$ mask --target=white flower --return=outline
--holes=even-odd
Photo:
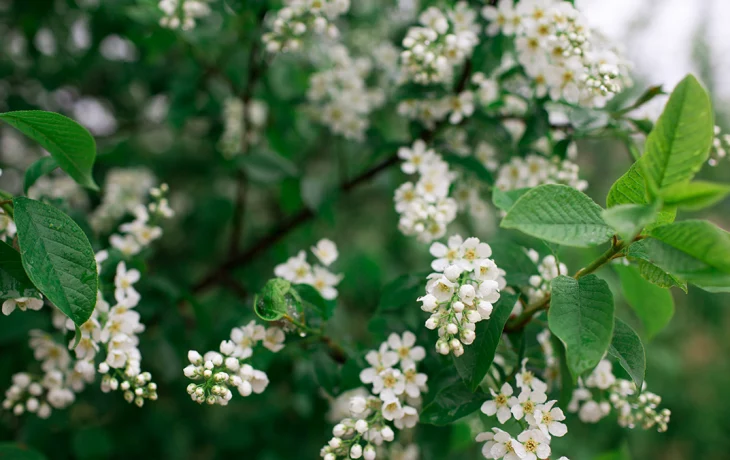
[[[130,256],[138,254],[142,248],[133,235],[129,234],[123,235],[113,234],[110,238],[110,242],[111,246],[119,250],[123,255]]]
[[[457,261],[461,256],[461,247],[463,240],[460,235],[452,235],[448,240],[446,246],[442,243],[438,242],[433,243],[429,250],[432,256],[437,257],[431,264],[433,270],[440,272],[444,271],[449,266],[457,262]]]
[[[378,351],[372,350],[367,353],[365,357],[366,360],[371,367],[364,369],[360,374],[360,380],[364,383],[368,384],[373,382],[378,374],[386,369],[390,368],[398,362],[399,358],[397,352],[389,350],[387,343],[382,343]]]
[[[496,414],[500,423],[504,424],[511,417],[510,398],[513,394],[514,390],[509,383],[504,383],[500,390],[500,393],[496,393],[494,390],[490,389],[493,399],[484,402],[481,407],[481,411],[488,416],[492,416]]]
[[[459,95],[453,96],[449,99],[451,114],[448,121],[452,124],[458,124],[465,118],[470,117],[473,113],[475,108],[474,105],[474,94],[470,91],[462,91]]]
[[[306,261],[306,255],[305,251],[300,251],[296,257],[291,257],[283,264],[277,265],[274,270],[275,275],[296,284],[303,283],[307,283],[311,282],[312,275],[311,272],[311,267]]]
[[[462,255],[461,258],[457,263],[463,268],[470,271],[474,269],[479,262],[483,259],[490,257],[492,253],[491,247],[486,243],[480,242],[478,238],[472,237],[465,240],[460,247],[460,251]]]
[[[26,311],[26,309],[35,310],[39,310],[43,307],[44,303],[42,299],[35,298],[29,297],[17,297],[19,298],[5,300],[2,305],[2,313],[7,316],[11,314],[16,308],[22,311]]]
[[[372,391],[375,395],[385,391],[385,390],[389,390],[393,395],[397,396],[403,394],[406,385],[404,376],[398,369],[389,368],[380,372],[373,380],[373,387]]]
[[[523,459],[526,460],[547,459],[550,455],[551,451],[549,443],[550,443],[550,439],[539,430],[533,429],[522,432],[517,438],[523,445],[526,453]]]
[[[434,151],[430,149],[427,149],[426,143],[422,140],[418,139],[413,144],[411,148],[405,147],[400,147],[398,151],[398,157],[402,159],[403,161],[401,168],[404,173],[409,174],[421,173],[425,167],[436,159],[436,155]]]
[[[387,341],[390,348],[397,353],[401,363],[401,367],[404,369],[411,366],[425,358],[425,349],[420,346],[415,346],[416,338],[415,334],[409,331],[405,331],[401,337],[394,333],[389,336]]]
[[[538,406],[533,415],[525,418],[529,424],[538,428],[547,436],[553,436],[562,437],[567,433],[567,429],[566,425],[560,422],[566,419],[562,409],[553,406],[556,401],[550,401],[545,404]]]
[[[415,365],[414,363],[408,367],[404,368],[403,373],[405,381],[405,393],[412,398],[418,398],[422,392],[427,391],[426,383],[428,378],[426,374],[417,372]]]
[[[311,248],[312,253],[318,258],[320,262],[326,266],[330,265],[337,260],[338,256],[338,251],[335,243],[330,240],[326,239],[321,239],[315,246]]]
[[[391,421],[399,419],[404,416],[404,412],[399,399],[390,391],[385,391],[381,397],[383,401],[381,410],[383,416],[386,420]]]
[[[485,443],[482,447],[481,451],[483,456],[488,459],[494,459],[494,457],[491,453],[491,448],[495,445],[494,438],[494,432],[480,432],[476,437],[476,442],[483,442]]]
[[[495,434],[493,440],[494,444],[490,452],[494,459],[502,458],[505,460],[519,460],[525,458],[526,452],[523,445],[515,439],[508,433],[498,428],[493,428]]]
[[[140,297],[139,293],[134,289],[133,284],[140,280],[140,272],[135,269],[127,270],[125,262],[122,261],[118,264],[114,281],[115,283],[115,298],[120,304],[130,308],[134,307],[139,303]]]
[[[402,416],[394,421],[395,426],[399,429],[410,428],[414,427],[417,424],[419,417],[418,413],[416,409],[410,406],[404,406]]]
[[[335,275],[323,267],[315,265],[313,268],[313,272],[311,278],[307,284],[311,284],[314,288],[318,290],[321,295],[324,299],[331,300],[335,299],[339,293],[335,287],[342,279],[342,275]]]
[[[489,21],[489,25],[485,31],[488,36],[493,36],[498,34],[502,29],[506,27],[509,19],[514,14],[513,9],[513,0],[500,0],[497,7],[489,5],[484,7],[481,12],[483,17]]]
[[[252,321],[245,326],[238,328],[232,328],[230,336],[231,340],[237,347],[233,355],[234,356],[243,359],[250,357],[253,351],[252,348],[258,342],[265,339],[266,335],[266,331],[264,327],[255,323],[255,321]]]
[[[431,287],[429,294],[434,295],[439,302],[445,302],[451,300],[457,285],[449,280],[444,276],[440,276],[442,277],[437,278],[435,282]]]
[[[266,330],[265,338],[264,336],[263,343],[264,347],[265,347],[273,352],[277,352],[284,348],[285,334],[280,328],[276,327],[271,327]]]
[[[546,402],[547,398],[546,394],[544,392],[534,391],[528,389],[524,389],[517,398],[511,397],[511,412],[516,420],[520,420],[527,415],[531,415],[536,411],[538,406]]]

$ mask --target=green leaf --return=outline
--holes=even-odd
[[[298,295],[297,291],[293,290],[290,282],[281,278],[273,278],[268,281],[254,299],[254,312],[262,319],[266,321],[276,321],[288,314],[292,308],[297,311],[301,308],[301,300]]]
[[[632,165],[628,171],[615,182],[611,188],[607,197],[607,207],[611,208],[619,205],[628,204],[648,205],[650,202],[647,196],[646,184],[638,163]],[[676,216],[676,208],[672,207],[667,207],[660,211],[656,220],[658,224],[672,223]]]
[[[24,193],[27,194],[30,187],[41,177],[49,173],[59,167],[58,163],[52,156],[47,156],[41,158],[29,166],[25,173],[24,184]]]
[[[44,460],[47,458],[37,451],[30,448],[24,445],[8,442],[0,442],[0,460]]]
[[[530,190],[530,188],[524,188],[507,191],[503,191],[495,187],[492,193],[492,202],[497,208],[503,211],[508,212],[520,197]]]
[[[674,312],[674,304],[672,296],[668,290],[655,285],[643,278],[640,273],[640,269],[632,266],[613,265],[619,276],[624,297],[642,322],[648,339],[652,338],[658,333],[665,328],[673,316]]]
[[[646,227],[655,221],[660,207],[659,203],[646,205],[628,204],[618,205],[603,211],[602,215],[604,220],[615,229],[617,234],[625,241],[631,241]]]
[[[307,284],[298,284],[293,286],[293,290],[295,290],[301,299],[301,301],[312,306],[320,315],[325,320],[330,319],[336,306],[336,302],[324,299],[316,288]]]
[[[14,299],[21,297],[34,297],[39,298],[40,294],[26,274],[22,264],[20,253],[4,242],[0,240],[0,300]]]
[[[488,170],[485,167],[475,156],[463,156],[450,154],[444,156],[445,161],[451,165],[457,165],[467,172],[472,173],[480,180],[488,184],[494,184],[494,179],[492,173]]]
[[[495,305],[490,320],[480,321],[476,326],[476,340],[470,345],[464,347],[464,354],[453,360],[458,373],[468,388],[473,392],[477,389],[492,365],[497,347],[501,339],[503,330],[517,299],[517,295],[513,294],[502,293],[500,299]]]
[[[565,345],[568,365],[574,380],[597,365],[605,354],[610,344],[614,326],[614,309],[613,296],[606,282],[591,274],[577,280],[566,276],[559,276],[552,281],[552,294],[548,317],[549,328]]]
[[[337,364],[325,350],[320,350],[312,355],[312,361],[314,368],[314,372],[317,383],[324,391],[333,396],[336,395],[335,389],[340,385],[340,371]]]
[[[703,181],[677,183],[666,188],[661,195],[666,204],[676,206],[680,209],[694,211],[700,210],[715,205],[724,199],[730,192],[730,185]]]
[[[678,287],[686,293],[688,292],[687,283],[648,261],[639,259],[637,261],[640,274],[644,279],[657,286],[664,288]]]
[[[483,394],[473,393],[451,369],[447,369],[436,377],[434,384],[429,381],[430,389],[425,398],[423,408],[420,414],[419,421],[423,423],[441,426],[447,425],[476,411],[481,405],[485,398]]]
[[[637,389],[641,390],[644,379],[646,368],[646,362],[644,346],[636,332],[624,322],[618,318],[615,318],[615,325],[612,340],[608,350],[609,354],[618,360],[620,364],[632,378],[636,384]]]
[[[413,273],[400,276],[387,284],[383,288],[380,297],[380,301],[377,310],[378,313],[391,312],[400,314],[404,309],[416,306],[418,303],[416,299],[425,293],[425,281],[428,273]]]
[[[251,180],[265,184],[282,180],[287,177],[292,177],[298,175],[298,169],[294,163],[275,152],[271,151],[257,151],[237,157],[237,161]]]
[[[573,188],[563,185],[547,184],[532,189],[519,198],[503,220],[501,226],[505,228],[513,228],[535,237],[555,243],[569,246],[582,247],[597,245],[606,241],[613,235],[613,230],[601,217],[602,209],[586,195]]]
[[[94,139],[86,129],[72,119],[56,113],[41,111],[14,111],[0,114],[0,119],[19,130],[24,134],[37,142],[52,155],[60,167],[74,179],[78,184],[93,190],[99,190],[92,176],[92,170],[96,155],[96,145]]]
[[[58,308],[78,325],[85,323],[93,312],[97,299],[98,281],[97,266],[92,248],[86,236],[79,226],[68,216],[52,206],[23,197],[13,198],[18,240],[22,262],[28,277],[43,294]]]
[[[714,118],[709,95],[696,79],[692,75],[688,75],[676,86],[654,128],[647,138],[645,152],[641,162],[642,170],[647,173],[647,178],[661,191],[671,185],[688,181],[697,173],[708,159],[714,136]]]
[[[677,277],[690,282],[711,292],[727,292],[730,288],[730,234],[706,221],[690,220],[653,228],[649,234],[652,238],[639,241],[629,247],[628,256],[646,260],[658,266]]]

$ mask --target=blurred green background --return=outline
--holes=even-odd
[[[100,184],[108,171],[120,167],[146,167],[170,186],[177,217],[168,223],[138,286],[143,298],[138,309],[148,330],[140,336],[143,365],[159,384],[159,400],[138,408],[127,404],[119,394],[105,394],[91,384],[69,409],[55,411],[49,420],[0,414],[0,439],[28,444],[53,459],[140,458],[183,459],[235,458],[276,459],[318,458],[319,449],[330,436],[329,406],[313,370],[316,356],[324,352],[315,346],[289,346],[276,356],[261,356],[271,382],[265,393],[244,399],[236,396],[228,407],[199,406],[188,399],[183,371],[187,349],[213,350],[234,326],[252,319],[251,301],[228,289],[216,289],[178,306],[191,284],[227,255],[240,161],[225,159],[216,148],[222,129],[222,100],[246,84],[249,49],[261,32],[256,23],[257,12],[281,2],[258,0],[213,1],[215,14],[186,35],[159,28],[153,0],[0,0],[0,111],[42,108],[92,122],[96,130],[99,154],[95,174]],[[242,244],[246,247],[303,206],[315,206],[318,216],[273,247],[227,274],[253,293],[273,274],[273,266],[326,236],[338,244],[341,256],[333,268],[345,275],[329,333],[351,350],[365,350],[378,344],[366,326],[377,307],[383,286],[402,274],[427,272],[430,259],[426,246],[400,234],[392,200],[393,191],[406,177],[394,168],[344,196],[333,193],[334,185],[392,153],[394,146],[408,142],[408,127],[388,104],[373,115],[373,135],[363,144],[344,141],[310,120],[300,107],[314,64],[298,55],[275,58],[254,95],[268,103],[271,111],[265,135],[269,148],[296,165],[296,175],[281,174],[265,165],[246,169],[251,178]],[[569,435],[555,442],[555,451],[577,460],[600,458],[663,459],[730,458],[727,388],[730,384],[728,295],[710,295],[691,287],[688,296],[675,289],[676,313],[669,327],[647,345],[649,388],[663,397],[673,416],[667,433],[623,430],[611,416],[594,427],[569,417]],[[684,73],[695,71],[714,94],[727,95],[730,89],[715,47],[724,45],[706,24],[713,20],[713,2],[641,2],[641,11],[631,18],[624,45],[637,63],[636,93],[651,84],[665,83],[671,87]],[[591,183],[587,193],[602,204],[610,186],[628,167],[631,160],[620,141],[590,138],[579,142],[580,175]],[[11,375],[33,362],[26,335],[31,328],[50,327],[48,310],[0,317],[0,387],[8,387]],[[473,443],[472,420],[443,428],[420,426],[417,436],[425,459],[479,458],[479,445]],[[6,126],[0,127],[0,188],[20,194],[23,170],[41,155],[28,141],[19,143]],[[664,60],[676,63],[673,69],[642,65],[635,46],[645,35],[657,42],[657,20],[684,31],[686,56],[665,51]],[[386,1],[355,1],[347,18],[353,31],[376,42],[392,39],[380,9]],[[475,235],[488,242],[496,235],[497,216],[494,210],[480,221],[460,218],[448,232]],[[601,270],[614,288],[622,318],[632,319],[613,270]],[[725,204],[703,214],[723,228],[730,229],[730,205]],[[565,250],[560,256],[574,270],[596,255]],[[727,163],[702,171],[703,178],[730,180]],[[103,44],[111,35],[123,60],[113,60]],[[52,54],[38,37],[41,30],[49,30],[56,44]],[[729,128],[723,100],[716,99],[719,125]],[[697,7],[697,22],[681,15],[688,3]],[[83,201],[69,210],[81,220],[84,214]],[[667,19],[661,10],[675,5],[680,13]],[[421,343],[428,347],[433,338],[421,328]],[[600,2],[583,1],[589,14]],[[93,207],[100,199],[92,194],[85,205]],[[96,248],[107,235],[93,235]],[[622,28],[613,28],[615,40],[621,40]],[[629,18],[616,16],[612,20],[627,24]]]

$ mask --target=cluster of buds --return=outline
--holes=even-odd
[[[98,372],[102,375],[101,388],[103,392],[107,392],[121,390],[126,401],[130,403],[134,402],[139,407],[143,407],[145,398],[152,401],[158,400],[156,383],[151,381],[152,378],[149,372],[140,372],[132,366],[128,366],[123,373],[116,369],[111,368],[106,362],[101,362],[98,367]]]
[[[287,6],[279,10],[270,27],[271,31],[264,34],[262,38],[267,50],[271,53],[296,51],[301,49],[303,39],[308,32],[312,31],[319,35],[325,35],[331,38],[336,38],[339,34],[339,30],[332,22],[338,17],[348,12],[350,7],[350,0],[316,0],[312,1],[298,0],[289,0]]]

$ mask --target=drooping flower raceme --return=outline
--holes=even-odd
[[[158,6],[164,15],[158,23],[163,27],[173,29],[192,30],[196,24],[196,20],[207,16],[211,13],[211,9],[208,3],[210,0],[160,0]]]
[[[248,362],[259,345],[273,352],[279,352],[284,346],[285,334],[279,327],[266,328],[252,321],[246,325],[232,329],[230,339],[222,341],[218,352],[210,351],[202,355],[193,349],[188,352],[189,365],[184,369],[184,375],[197,383],[188,384],[187,391],[193,401],[210,404],[227,405],[233,396],[231,388],[235,388],[241,396],[246,397],[252,393],[261,394],[269,384],[267,373],[253,368]]]
[[[586,189],[589,183],[580,179],[578,175],[579,171],[578,165],[568,160],[552,160],[537,154],[529,154],[525,158],[513,157],[506,163],[500,166],[497,175],[495,186],[501,190],[506,191],[554,183],[567,185],[582,191]]]
[[[264,34],[262,38],[268,52],[272,53],[296,51],[301,49],[303,40],[307,33],[312,31],[316,34],[335,38],[339,35],[339,31],[333,21],[350,10],[350,0],[286,0],[286,6],[278,11],[270,26],[270,32]]]
[[[436,258],[430,265],[435,272],[428,276],[426,295],[419,298],[422,310],[431,314],[425,325],[429,329],[437,329],[439,336],[436,346],[438,352],[445,355],[453,352],[456,357],[464,353],[463,345],[469,345],[476,339],[475,324],[483,320],[489,320],[495,304],[500,299],[500,292],[505,286],[504,272],[490,258],[492,251],[490,246],[474,237],[464,240],[458,235],[452,235],[446,244],[436,242],[430,247],[431,254]]]
[[[372,460],[386,453],[384,442],[392,442],[398,430],[406,430],[414,427],[418,421],[418,410],[421,404],[421,394],[426,391],[427,375],[417,371],[417,364],[426,357],[424,348],[415,344],[416,336],[407,330],[403,335],[391,334],[386,342],[382,343],[378,349],[369,351],[365,358],[370,367],[363,370],[360,374],[362,384],[373,385],[367,395],[355,395],[349,399],[349,415],[333,427],[333,437],[319,454],[326,460],[334,460],[338,458],[347,458]]]
[[[515,38],[515,46],[517,59],[533,82],[537,98],[548,95],[552,100],[578,104],[588,107],[603,107],[607,101],[620,91],[623,85],[630,84],[627,74],[627,65],[615,50],[611,48],[597,32],[592,31],[578,10],[569,2],[554,0],[526,0],[514,5],[513,0],[500,0],[497,6],[488,5],[483,8],[481,15],[490,22],[485,31],[488,36],[501,34]]]
[[[451,184],[456,177],[442,157],[433,150],[428,148],[424,140],[416,140],[411,148],[403,147],[399,149],[398,155],[403,161],[401,168],[406,174],[416,174],[420,176],[417,182],[407,182],[401,185],[395,192],[395,209],[400,214],[399,228],[405,235],[416,236],[419,241],[430,242],[443,236],[446,232],[447,226],[455,219],[458,208],[457,202],[449,196]]]
[[[547,385],[527,369],[527,360],[523,360],[521,371],[516,374],[517,393],[509,383],[504,383],[498,391],[491,389],[492,398],[484,402],[480,410],[487,416],[496,416],[499,423],[503,425],[513,418],[521,423],[522,431],[516,436],[495,426],[489,431],[481,433],[476,437],[476,442],[484,442],[482,449],[483,456],[488,459],[525,460],[548,459],[551,454],[550,444],[553,437],[563,437],[567,432],[567,426],[562,422],[566,419],[563,411],[555,406],[556,400],[547,401]]]
[[[310,285],[316,289],[324,299],[331,300],[335,299],[339,295],[336,287],[342,279],[342,275],[330,272],[326,267],[335,262],[338,256],[336,244],[326,238],[318,242],[316,246],[312,248],[312,252],[324,266],[316,264],[312,266],[306,260],[306,252],[302,250],[295,256],[290,258],[284,263],[277,265],[274,270],[275,275],[288,281],[294,284],[306,284]]]
[[[435,7],[430,7],[421,13],[419,17],[419,26],[410,27],[402,43],[405,50],[401,53],[402,79],[420,84],[444,83],[450,81],[453,77],[454,67],[461,64],[472,55],[474,47],[478,44],[476,19],[477,15],[475,11],[471,10],[466,2],[460,2],[451,10],[443,11]]]
[[[331,47],[327,53],[333,64],[332,68],[324,69],[313,74],[310,78],[307,94],[308,103],[307,108],[309,113],[316,119],[328,127],[333,133],[341,135],[348,139],[362,141],[369,124],[368,115],[386,101],[383,91],[377,88],[371,89],[367,87],[366,80],[372,69],[372,62],[366,58],[355,58],[351,57],[346,47],[340,44],[336,44]]]
[[[105,392],[121,390],[126,401],[142,406],[145,400],[157,400],[157,387],[149,372],[142,372],[138,335],[145,330],[139,315],[134,309],[142,299],[134,285],[140,281],[141,274],[138,270],[128,267],[126,261],[119,261],[114,269],[113,307],[106,301],[101,289],[97,293],[97,304],[90,318],[79,327],[80,333],[78,344],[74,347],[74,338],[70,340],[67,348],[59,338],[76,329],[74,323],[58,310],[53,309],[53,326],[58,331],[55,335],[38,329],[30,331],[30,345],[37,360],[44,374],[20,373],[13,376],[13,384],[6,392],[3,407],[19,415],[27,411],[44,418],[49,417],[53,409],[63,409],[75,401],[75,395],[96,379],[97,372],[102,375],[100,388]],[[147,191],[152,199],[150,205],[137,204],[135,220],[121,225],[119,230],[134,239],[140,251],[150,245],[153,240],[161,236],[162,230],[156,223],[172,213],[166,203],[167,186],[163,185]],[[96,254],[97,264],[100,274],[109,258],[109,251],[105,249]],[[109,239],[112,244],[116,234]]]
[[[661,402],[661,397],[645,389],[646,382],[640,393],[633,382],[618,378],[612,373],[612,363],[604,358],[586,380],[581,379],[578,386],[574,391],[568,410],[577,414],[584,423],[596,423],[610,414],[612,409],[616,411],[619,425],[623,427],[634,428],[638,426],[644,429],[650,429],[654,427],[660,432],[666,432],[671,414],[669,409],[658,409]]]

